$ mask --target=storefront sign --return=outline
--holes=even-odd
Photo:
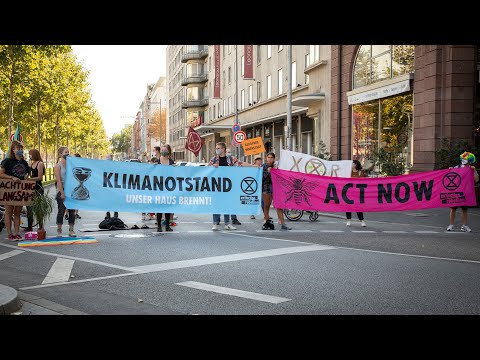
[[[214,45],[214,53],[215,67],[214,88],[214,94],[213,98],[220,98],[220,45]]]
[[[244,60],[245,58],[244,65],[244,74],[243,78],[246,79],[253,79],[253,45],[244,45]]]
[[[353,95],[348,96],[348,105],[356,104],[373,100],[387,97],[409,91],[410,89],[410,80],[408,79],[403,81],[393,84],[385,86],[375,89],[366,91]]]

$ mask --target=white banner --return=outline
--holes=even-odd
[[[338,177],[344,177],[348,178],[351,177],[352,165],[352,160],[329,161],[312,156],[307,154],[285,150],[281,150],[278,168],[282,170],[286,170],[310,174]]]

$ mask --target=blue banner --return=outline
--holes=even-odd
[[[74,209],[102,211],[169,213],[222,214],[253,215],[260,215],[262,172],[260,168],[247,167],[171,166],[130,162],[121,162],[73,157],[67,157],[66,163],[65,194],[65,206],[69,209]]]

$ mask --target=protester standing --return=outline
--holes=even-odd
[[[44,194],[44,189],[42,184],[42,180],[44,175],[44,163],[41,157],[40,152],[36,149],[30,149],[29,152],[29,160],[31,161],[30,170],[30,176],[29,180],[33,180],[36,181],[35,190],[35,195],[39,194],[42,195]],[[33,214],[31,206],[27,206],[27,227],[26,231],[32,231],[33,225]]]
[[[351,177],[353,178],[366,177],[365,173],[362,168],[362,166],[359,160],[353,160],[352,162],[352,166]],[[363,212],[357,212],[357,215],[358,219],[361,223],[361,227],[366,227],[366,224],[364,220],[364,216]],[[347,221],[346,226],[351,226],[351,222],[352,214],[351,212],[346,212],[346,217]]]
[[[56,181],[56,188],[57,190],[56,199],[58,207],[57,220],[56,218],[57,230],[57,235],[62,237],[63,216],[65,209],[64,201],[66,197],[64,192],[64,188],[66,176],[66,160],[70,153],[68,147],[63,146],[58,149],[59,160],[55,166],[54,170]],[[71,209],[68,209],[69,236],[76,237],[76,233],[74,232],[75,216],[75,210]]]
[[[158,159],[158,164],[167,166],[174,165],[174,161],[170,157],[172,151],[169,144],[165,144],[160,147],[155,147],[156,155]],[[165,213],[165,232],[172,232],[173,230],[170,225],[170,221],[173,214],[169,213]],[[156,213],[157,225],[157,231],[162,233],[162,213]]]

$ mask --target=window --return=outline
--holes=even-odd
[[[296,88],[297,86],[296,68],[296,62],[292,62],[292,89]]]
[[[309,75],[307,74],[305,74],[305,84],[309,84]]]
[[[226,109],[227,111],[226,106],[226,101],[224,98],[223,103],[223,110],[222,115],[225,115],[226,113]]]
[[[244,77],[244,56],[241,56],[241,77]]]
[[[225,88],[226,79],[225,74],[226,76],[225,70],[223,70],[223,88]]]
[[[245,91],[243,90],[241,90],[241,96],[240,109],[243,110],[244,108],[245,95]]]
[[[278,45],[278,52],[279,52],[283,50],[283,45]]]
[[[261,98],[261,82],[257,82],[257,102],[260,102]]]
[[[214,104],[213,109],[213,115],[212,119],[216,119],[216,107]]]
[[[231,48],[232,46],[231,45],[227,45],[228,49],[228,54],[232,53],[231,52]]]
[[[261,62],[261,45],[257,45],[257,64],[260,64]]]
[[[209,72],[211,72],[211,56],[210,56],[208,61],[209,63]]]
[[[267,45],[267,59],[271,58],[272,54],[272,45]]]
[[[224,58],[225,60],[226,54],[226,45],[222,45],[223,60]]]
[[[283,93],[283,69],[279,69],[278,72],[278,77],[277,75],[278,81],[278,93],[279,95]]]
[[[250,85],[249,88],[249,105],[253,104],[253,85]]]
[[[353,87],[354,89],[403,74],[414,72],[414,45],[362,45],[358,51],[354,66]]]
[[[231,81],[231,67],[228,67],[228,82],[230,85]]]
[[[268,76],[267,77],[267,99],[270,99],[272,95],[271,92],[272,88],[271,90],[271,75],[270,75]]]
[[[229,97],[228,100],[228,114],[231,114],[232,112],[232,97]]]

